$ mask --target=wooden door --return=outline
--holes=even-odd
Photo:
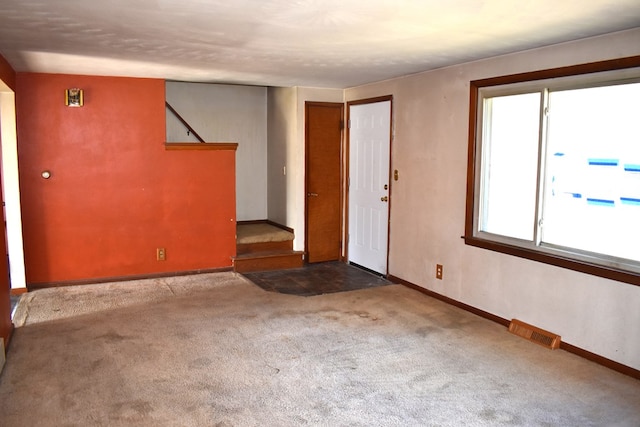
[[[348,223],[349,227],[348,254],[349,261],[381,274],[387,275],[389,211],[390,183],[389,175],[390,161],[390,138],[391,100],[358,104],[349,106],[349,215]]]
[[[343,105],[338,103],[329,103],[307,102],[305,106],[306,140],[306,206],[305,218],[306,228],[305,242],[307,261],[311,263],[336,260],[340,259],[341,249],[341,153],[342,139]]]

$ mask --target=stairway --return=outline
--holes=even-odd
[[[294,235],[292,231],[266,221],[238,223],[236,235],[237,254],[233,259],[234,271],[242,273],[248,272],[297,268],[303,267],[303,252],[293,250],[293,243]]]

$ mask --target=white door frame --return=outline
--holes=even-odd
[[[10,285],[11,289],[25,288],[26,284],[22,228],[18,166],[15,93],[0,79],[0,106],[1,134],[0,138],[2,154],[2,181],[5,205],[5,213],[8,257],[9,256]]]

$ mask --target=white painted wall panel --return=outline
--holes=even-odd
[[[5,215],[6,239],[9,261],[10,286],[15,289],[20,288],[26,288],[26,275],[24,261],[24,252],[22,230],[17,145],[16,112],[15,107],[15,93],[0,79],[0,131],[2,170],[2,183],[5,206],[4,211]]]
[[[279,224],[295,228],[295,219],[288,215],[288,201],[293,195],[292,189],[295,181],[296,168],[291,157],[289,147],[294,146],[297,134],[297,121],[296,110],[297,88],[269,88],[268,93],[268,219]],[[302,229],[294,234],[299,235]]]

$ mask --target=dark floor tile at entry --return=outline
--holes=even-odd
[[[385,279],[362,269],[340,262],[324,262],[326,263],[307,264],[302,268],[283,270],[245,273],[244,276],[260,287],[267,291],[300,296],[309,296],[349,291],[388,285],[392,283]]]

